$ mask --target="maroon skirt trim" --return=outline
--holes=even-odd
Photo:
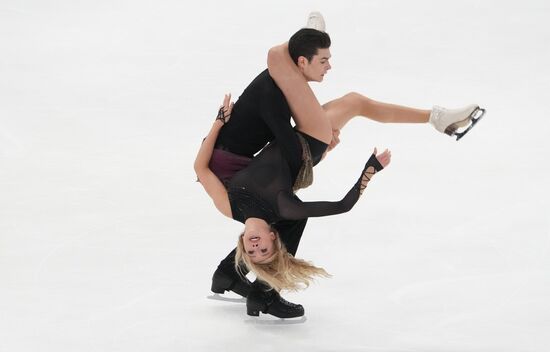
[[[252,159],[223,150],[219,149],[214,149],[210,160],[209,167],[216,176],[225,184],[239,171],[247,167]]]

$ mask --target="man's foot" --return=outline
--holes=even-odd
[[[458,140],[482,117],[485,111],[475,104],[471,104],[463,108],[455,109],[448,109],[438,106],[434,106],[430,115],[429,122],[439,131],[451,136],[456,135]],[[458,129],[466,126],[470,126],[462,132],[457,132]]]
[[[282,298],[278,292],[272,289],[266,291],[266,286],[262,284],[257,285],[255,281],[252,287],[247,298],[247,314],[251,316],[259,316],[259,313],[270,314],[279,318],[294,318],[304,316],[304,309],[302,305],[289,302]]]
[[[251,283],[246,277],[241,277],[238,273],[234,272],[228,273],[228,271],[218,267],[214,274],[213,273],[211,291],[215,293],[223,294],[226,291],[232,291],[238,294],[243,297],[247,297],[249,293],[250,289]]]
[[[325,22],[323,17],[321,13],[317,11],[312,11],[308,16],[308,20],[306,25],[305,28],[309,28],[319,30],[317,31],[325,32],[326,30]]]

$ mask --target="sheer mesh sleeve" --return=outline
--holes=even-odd
[[[287,191],[281,191],[277,196],[277,202],[279,214],[283,219],[304,219],[310,217],[319,217],[340,214],[351,210],[356,203],[363,191],[366,187],[372,176],[383,168],[376,158],[377,157],[373,154],[366,163],[362,173],[358,180],[348,192],[342,200],[338,201],[325,201],[303,202],[295,195]]]

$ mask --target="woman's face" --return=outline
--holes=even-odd
[[[274,241],[276,237],[275,233],[271,231],[270,227],[266,226],[265,228],[257,227],[245,227],[245,231],[243,235],[243,243],[246,254],[250,257],[251,261],[255,263],[261,262],[272,256],[274,249]]]

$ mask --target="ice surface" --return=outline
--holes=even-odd
[[[2,1],[0,14],[0,351],[273,351],[546,351],[550,342],[549,141],[550,39],[550,5],[544,1],[299,1],[282,0],[273,3],[256,1]],[[485,118],[458,143],[426,126],[383,125],[357,118],[342,133],[342,144],[316,169],[315,184],[300,195],[304,199],[339,199],[349,187],[374,146],[392,148],[393,164],[375,179],[358,205],[342,216],[310,220],[298,255],[326,268],[334,278],[322,279],[305,291],[284,296],[305,306],[306,319],[295,324],[272,319],[257,320],[246,316],[244,303],[208,299],[211,276],[219,260],[232,248],[241,225],[219,215],[194,177],[192,161],[226,91],[236,98],[253,77],[265,67],[267,49],[284,41],[304,23],[310,10],[322,11],[332,38],[332,68],[322,84],[312,85],[322,103],[354,90],[378,100],[424,108],[437,104],[452,108],[475,102],[488,109]]]

